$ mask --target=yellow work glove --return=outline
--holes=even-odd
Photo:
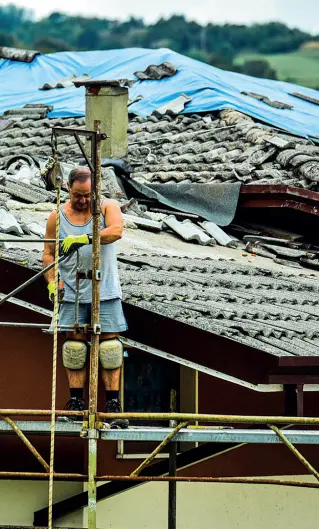
[[[60,255],[68,255],[73,252],[73,251],[78,249],[84,245],[87,245],[91,243],[91,238],[88,234],[85,234],[81,235],[69,235],[61,242],[60,249]]]
[[[54,298],[56,294],[56,288],[55,281],[51,281],[47,286],[49,294],[49,298],[52,303],[54,303]]]

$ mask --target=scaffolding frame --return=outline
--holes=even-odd
[[[58,326],[57,331],[76,330],[90,333],[91,337],[89,384],[89,409],[82,412],[59,410],[0,409],[0,434],[16,434],[43,467],[43,472],[20,472],[0,471],[0,479],[18,478],[47,480],[52,478],[49,465],[25,435],[50,435],[50,423],[46,421],[25,420],[15,421],[11,417],[20,416],[24,417],[67,416],[78,417],[79,422],[55,424],[55,435],[78,436],[88,440],[88,474],[52,472],[54,480],[74,480],[88,482],[88,529],[96,529],[97,483],[102,481],[161,482],[169,482],[168,513],[168,529],[176,529],[176,482],[198,482],[256,484],[313,488],[319,488],[319,474],[316,470],[296,448],[295,444],[319,444],[319,430],[291,430],[291,426],[311,426],[319,427],[319,417],[253,416],[176,413],[132,413],[110,414],[99,412],[97,408],[98,373],[98,353],[100,328],[100,234],[101,164],[101,141],[107,138],[101,133],[99,121],[95,121],[93,131],[55,127],[52,131],[54,141],[61,135],[73,135],[91,171],[92,191],[91,209],[93,220],[92,249],[92,320],[90,325]],[[177,443],[181,441],[185,442],[238,443],[283,443],[317,480],[318,482],[306,482],[260,478],[176,476]],[[129,475],[98,475],[97,470],[97,439],[109,441],[161,441],[154,451]],[[117,418],[137,419],[141,421],[169,421],[170,428],[138,427],[131,427],[125,430],[113,430],[105,427],[105,422]],[[169,474],[156,476],[140,474],[167,445],[169,449]],[[59,263],[55,262],[0,299],[0,306]],[[191,362],[187,362],[188,367],[205,372],[211,376],[234,382],[233,378]],[[0,322],[0,326],[48,329],[50,325],[7,322]],[[159,351],[125,338],[124,343],[160,357]],[[245,387],[258,391],[279,391],[278,386],[268,389],[247,382]],[[87,156],[85,148],[80,139],[81,134],[91,142],[91,160]],[[232,426],[240,424],[264,425],[268,429],[240,429]],[[183,364],[182,359],[171,355],[166,355],[166,359]],[[211,424],[220,425],[232,425],[231,429],[214,428]],[[55,239],[45,239],[41,242],[55,242]],[[210,423],[210,426],[198,425],[200,423]],[[33,242],[34,239],[27,239],[23,242]]]

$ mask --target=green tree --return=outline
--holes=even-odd
[[[68,45],[62,40],[57,39],[50,37],[44,37],[37,40],[34,45],[35,49],[43,53],[48,53],[64,51],[68,50]]]
[[[95,31],[92,29],[87,29],[82,32],[79,36],[77,41],[77,45],[80,49],[87,50],[95,50],[100,48],[100,43],[101,41],[99,33]]]
[[[0,6],[0,29],[5,29],[11,31],[20,26],[26,21],[31,19],[31,12],[23,8],[19,8],[12,4],[5,6]]]
[[[276,71],[274,70],[266,60],[252,60],[250,61],[245,61],[244,65],[241,67],[240,71],[245,74],[248,75],[261,78],[273,79],[277,79]]]
[[[17,47],[17,42],[14,36],[11,34],[7,32],[1,31],[0,34],[0,46],[13,47]]]
[[[15,46],[17,41],[20,47],[38,49],[43,52],[50,52],[66,50],[80,50],[109,49],[133,47],[168,48],[223,69],[242,72],[250,75],[267,78],[276,78],[276,72],[264,61],[250,61],[241,66],[234,65],[234,58],[239,52],[282,53],[297,50],[304,42],[319,40],[319,36],[312,35],[278,22],[271,22],[263,24],[244,25],[226,24],[213,24],[201,25],[197,22],[188,20],[182,15],[175,15],[157,20],[154,24],[146,25],[142,19],[133,17],[123,21],[93,17],[71,16],[61,12],[54,12],[40,20],[34,20],[30,11],[11,5],[0,7],[0,43]]]

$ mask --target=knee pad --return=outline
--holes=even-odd
[[[99,350],[99,354],[101,365],[104,369],[110,370],[115,369],[121,367],[123,360],[123,346],[121,342],[116,338],[112,338],[114,339],[103,340],[100,344]]]
[[[81,369],[85,366],[87,354],[87,345],[84,341],[68,340],[63,344],[62,351],[63,366],[67,368],[73,370],[77,370]]]

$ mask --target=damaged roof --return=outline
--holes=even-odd
[[[298,356],[306,356],[319,355],[319,315],[318,286],[314,279],[294,276],[225,260],[201,259],[181,257],[150,255],[119,255],[120,274],[124,297],[124,301],[188,324],[235,340],[277,356],[293,355]]]
[[[129,127],[130,161],[134,167],[133,178],[146,182],[160,182],[165,183],[171,181],[181,182],[186,180],[202,183],[207,182],[222,183],[241,182],[245,184],[282,184],[319,190],[319,147],[306,139],[291,135],[257,122],[245,115],[236,111],[226,110],[221,112],[217,118],[212,114],[184,116],[164,116],[162,120],[154,116],[146,120],[137,117],[132,120]]]
[[[128,217],[127,232],[139,233],[141,242],[138,254],[134,250],[136,244],[120,247],[119,266],[125,301],[251,346],[277,356],[288,355],[318,355],[319,319],[317,273],[303,270],[292,271],[283,265],[275,269],[263,264],[268,260],[258,256],[254,258],[263,265],[257,266],[243,258],[242,249],[222,248],[214,246],[213,234],[206,234],[206,241],[198,229],[204,227],[195,220],[187,225],[189,238],[207,244],[204,248],[192,243],[185,243],[183,256],[176,251],[178,239],[170,233],[155,233],[150,241],[143,230],[130,230]],[[153,116],[146,120],[140,117],[131,118],[128,128],[129,155],[128,159],[134,170],[132,177],[137,181],[147,183],[187,182],[202,183],[281,183],[318,190],[319,174],[319,148],[306,139],[287,134],[255,121],[246,115],[232,110],[226,110],[219,113]],[[40,172],[51,153],[51,126],[84,127],[84,119],[76,117],[53,119],[47,117],[50,107],[34,105],[7,112],[0,120],[0,222],[2,231],[19,235],[18,243],[5,243],[0,252],[0,257],[36,269],[40,269],[42,242],[46,218],[54,207],[55,195],[45,189],[40,177]],[[81,154],[75,141],[71,137],[63,136],[58,144],[58,153],[66,172],[80,160]],[[124,197],[113,174],[113,181],[107,169],[103,169],[103,189],[105,196]],[[142,227],[155,220],[159,226],[158,231],[162,230],[163,218],[131,209],[127,212],[147,217],[140,222]],[[24,234],[38,234],[39,240],[33,249],[23,242],[22,230]],[[180,228],[183,223],[166,218],[166,225]],[[198,231],[191,234],[190,230],[194,225]]]
[[[209,183],[277,184],[293,186],[319,191],[319,146],[306,139],[291,135],[257,122],[245,114],[226,109],[218,114],[211,113],[187,115],[174,115],[167,113],[160,117],[152,116],[147,119],[139,117],[131,117],[128,128],[129,161],[133,168],[133,179],[146,183],[188,182]],[[46,117],[53,107],[37,104],[7,111],[0,119],[0,170],[6,170],[13,156],[49,157],[51,153],[51,130],[52,126],[84,127],[85,118],[77,117],[50,119]],[[58,148],[61,161],[74,162],[82,157],[75,140],[71,137],[64,136],[59,139]]]
[[[55,88],[60,81],[73,76],[80,77],[86,74],[94,81],[113,79],[133,79],[137,81],[129,88],[130,112],[145,118],[161,108],[167,108],[182,92],[185,97],[183,113],[187,114],[217,111],[228,109],[238,110],[258,120],[305,137],[316,137],[319,133],[318,121],[319,113],[317,91],[285,82],[256,78],[233,72],[225,71],[166,49],[151,49],[133,48],[129,49],[81,52],[65,52],[36,56],[30,65],[8,60],[2,63],[0,71],[0,112],[29,103],[39,103],[55,106],[49,117],[85,116],[85,92],[83,87],[78,89],[72,86],[64,88]],[[52,90],[40,90],[42,86],[52,87]]]
[[[261,257],[256,257],[253,261],[248,257],[244,257],[240,249],[200,246],[179,241],[167,233],[158,234],[127,228],[125,235],[118,245],[118,262],[124,302],[131,304],[215,334],[223,336],[275,356],[319,356],[319,319],[318,272],[306,273],[273,263]],[[21,241],[0,251],[0,257],[37,270],[41,268],[41,251],[32,249]],[[21,246],[28,247],[22,251]]]

